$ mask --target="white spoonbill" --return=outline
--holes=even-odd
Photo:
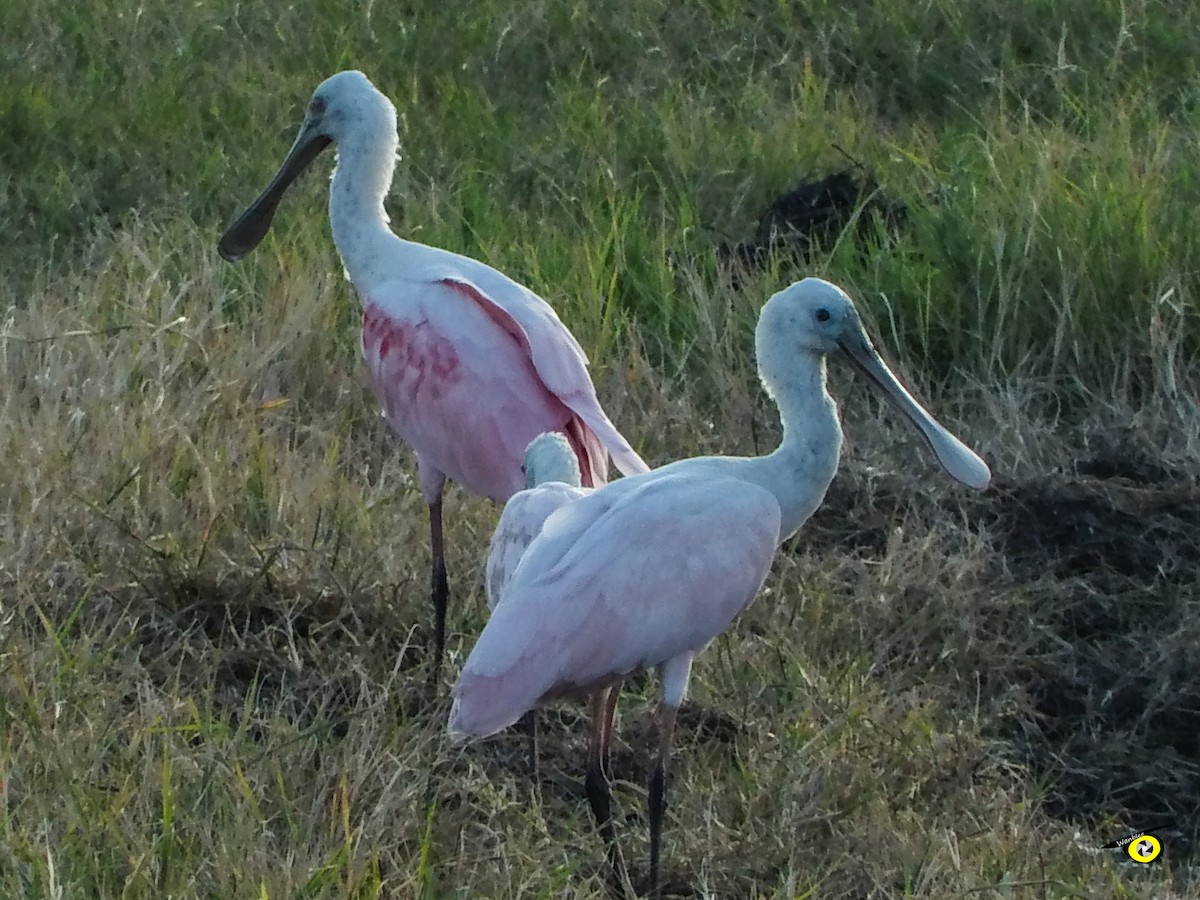
[[[533,440],[527,448],[525,465],[527,489],[513,495],[506,504],[492,538],[485,570],[485,587],[489,609],[494,611],[528,546],[552,514],[566,505],[592,493],[593,489],[581,487],[578,465],[569,445],[559,433],[546,433]],[[608,849],[613,871],[623,873],[624,866],[615,845],[607,790],[595,778],[602,769],[607,773],[609,762],[606,756],[588,765],[587,794]],[[602,687],[594,698],[593,728],[611,731],[620,682]],[[539,780],[537,757],[537,709],[529,709],[521,719],[529,738],[529,768],[535,788]],[[597,751],[608,748],[608,741],[599,737],[590,743]]]
[[[755,336],[760,379],[778,406],[783,426],[782,444],[764,457],[706,457],[687,459],[602,487],[553,513],[526,550],[469,657],[455,688],[448,729],[457,738],[489,735],[511,724],[527,711],[563,694],[596,694],[638,669],[657,667],[661,683],[658,751],[648,790],[650,838],[649,894],[657,894],[667,764],[678,707],[685,698],[693,657],[727,627],[758,593],[777,549],[819,506],[835,473],[843,439],[836,406],[826,388],[825,357],[839,350],[918,427],[945,469],[957,480],[980,490],[990,481],[989,467],[918,404],[876,353],[847,294],[834,284],[809,277],[775,294],[762,308]],[[610,791],[600,760],[604,746],[589,746],[589,779]],[[612,736],[593,725],[592,742],[606,742]]]
[[[523,486],[521,466],[526,445],[541,432],[561,431],[578,459],[584,485],[597,486],[607,480],[607,453],[624,474],[646,472],[648,467],[606,416],[596,396],[582,348],[548,303],[532,292],[483,262],[397,237],[390,229],[384,201],[392,180],[398,147],[395,107],[360,71],[343,71],[327,79],[315,91],[294,144],[271,183],[223,235],[217,251],[232,262],[254,249],[266,234],[286,188],[329,143],[337,144],[337,160],[330,187],[329,214],[333,240],[363,306],[362,352],[372,388],[392,429],[416,450],[419,480],[430,518],[435,650],[431,678],[436,680],[442,658],[448,590],[443,551],[442,496],[447,477],[471,492],[503,503]]]
[[[489,610],[493,611],[526,549],[551,514],[574,500],[591,493],[591,489],[582,487],[582,480],[577,458],[570,445],[560,433],[548,432],[540,435],[527,445],[524,464],[525,489],[514,494],[507,502],[491,539],[485,570],[485,591]]]
[[[485,592],[489,610],[494,610],[523,553],[549,516],[564,505],[590,493],[592,489],[582,487],[577,459],[568,442],[558,432],[547,432],[534,439],[527,447],[524,466],[526,489],[513,495],[507,502],[491,539],[485,570]],[[530,776],[536,788],[538,782],[536,710],[530,710],[521,720],[529,736],[529,760]]]

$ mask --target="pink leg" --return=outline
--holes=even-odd
[[[621,680],[608,687],[604,709],[603,742],[600,763],[607,779],[611,782],[612,778],[611,757],[611,745],[613,737],[616,711],[620,693],[623,684]]]
[[[666,767],[670,754],[673,734],[678,708],[670,706],[664,702],[660,707],[658,716],[659,732],[659,744],[656,764],[649,781],[648,796],[650,839],[650,856],[648,878],[647,897],[659,898],[659,878],[663,820],[667,804],[666,797]]]
[[[591,726],[585,782],[585,790],[599,829],[605,843],[610,870],[611,886],[615,896],[624,896],[628,875],[622,855],[616,841],[611,812],[611,786],[605,772],[603,761],[608,753],[608,735],[606,734],[609,689],[601,689],[591,696]]]
[[[666,768],[670,755],[673,735],[678,710],[686,695],[692,660],[691,654],[685,654],[668,661],[659,668],[663,695],[658,714],[659,736],[656,764],[649,781],[648,794],[650,845],[647,897],[659,898],[659,881],[663,820],[667,805],[666,794]]]

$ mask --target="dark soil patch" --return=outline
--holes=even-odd
[[[819,247],[830,247],[858,216],[852,237],[864,241],[874,232],[879,222],[894,232],[906,221],[907,211],[904,205],[887,197],[874,179],[858,165],[817,180],[802,180],[777,197],[762,215],[752,237],[736,244],[722,244],[717,249],[717,258],[732,287],[737,289],[748,272],[765,267],[774,256],[786,256],[799,265],[806,264],[811,253]]]
[[[1200,490],[1194,477],[1171,471],[1142,455],[1105,453],[1076,463],[1077,475],[1058,474],[1018,482],[999,479],[971,512],[976,525],[993,533],[1012,587],[1034,601],[1017,607],[1006,624],[1006,665],[987,674],[996,689],[1017,686],[1028,699],[1031,714],[1010,720],[1010,737],[1047,786],[1046,810],[1061,818],[1090,821],[1109,815],[1131,824],[1173,820],[1188,833],[1200,825],[1200,528]]]
[[[688,702],[681,706],[677,718],[675,736],[676,743],[684,742],[695,744],[714,742],[724,744],[732,744],[738,736],[746,731],[744,723],[733,716],[718,709],[708,707],[692,702]]]
[[[1200,474],[1163,465],[1152,449],[1126,437],[1097,441],[1060,471],[1017,480],[998,474],[983,494],[952,490],[924,497],[899,476],[866,474],[849,465],[840,471],[820,509],[794,539],[793,549],[882,559],[893,527],[908,523],[929,529],[935,519],[956,519],[991,541],[994,562],[979,587],[992,594],[953,665],[972,664],[999,711],[1002,733],[1045,790],[1045,808],[1050,814],[1089,827],[1110,817],[1135,828],[1139,823],[1176,822],[1180,834],[1200,830]],[[904,666],[923,680],[938,663],[946,634],[945,609],[917,579],[893,598],[894,618],[881,625],[880,666]]]
[[[1156,484],[1139,483],[1122,476],[1076,477],[1056,475],[1021,483],[998,481],[990,492],[993,499],[990,517],[986,512],[979,520],[997,531],[1006,555],[1019,576],[1052,574],[1062,579],[1079,578],[1098,591],[1143,586],[1161,592],[1164,587],[1193,583],[1200,558],[1200,491],[1192,481],[1173,481]]]

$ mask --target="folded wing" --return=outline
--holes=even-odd
[[[699,652],[753,600],[769,570],[779,536],[780,510],[773,494],[741,479],[659,472],[619,481],[556,511],[527,548],[467,662],[456,687],[449,730],[482,737],[506,727],[536,705],[557,695],[586,691],[640,668],[656,666],[684,652]]]

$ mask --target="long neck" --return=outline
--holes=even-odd
[[[812,354],[797,360],[779,377],[764,378],[777,404],[783,427],[783,439],[779,447],[770,455],[748,460],[746,477],[775,494],[782,511],[780,540],[789,537],[819,506],[836,472],[839,460],[842,436],[836,405],[826,390],[826,371],[823,357]]]
[[[396,143],[393,131],[390,139],[372,140],[373,135],[358,132],[342,140],[338,146],[338,156],[330,187],[329,212],[333,238],[352,281],[359,286],[379,270],[386,257],[387,245],[397,240],[388,227],[389,218],[384,208],[384,199],[390,187],[395,165]]]

